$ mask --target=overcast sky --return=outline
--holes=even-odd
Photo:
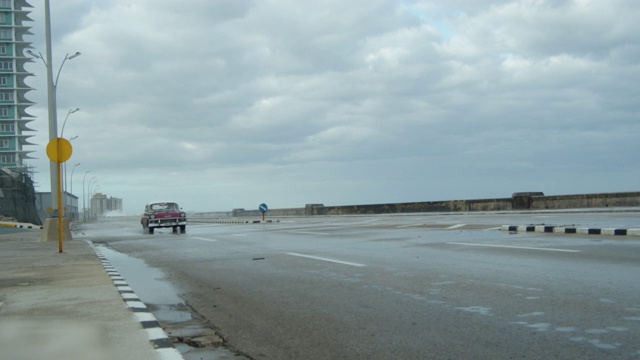
[[[310,203],[341,205],[509,197],[513,192],[541,191],[548,195],[640,190],[640,2],[636,0],[468,0],[450,1],[334,0],[312,1],[286,0],[52,0],[51,5],[54,73],[66,54],[81,51],[82,55],[65,63],[58,82],[58,128],[71,108],[82,109],[68,117],[63,136],[72,139],[73,155],[67,164],[69,181],[74,164],[73,192],[82,199],[83,179],[108,196],[123,198],[125,213],[138,214],[150,200],[175,200],[187,211],[227,211],[235,208],[256,209],[261,202],[273,208],[301,207]],[[36,103],[29,112],[38,118],[32,126],[36,191],[50,191],[45,67],[39,60],[27,66],[36,75],[27,82],[36,89],[27,96]],[[33,51],[45,53],[44,0],[28,0],[32,6]]]

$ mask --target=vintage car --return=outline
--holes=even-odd
[[[143,231],[153,235],[155,228],[165,228],[169,227],[173,228],[173,232],[177,232],[179,227],[181,233],[185,233],[186,231],[187,220],[186,215],[175,202],[151,202],[146,205],[141,220]]]

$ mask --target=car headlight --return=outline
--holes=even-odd
[[[153,215],[150,215],[150,218],[153,219],[155,218],[155,215],[151,214]]]
[[[186,213],[183,212],[181,213],[180,214],[181,217],[186,217]]]

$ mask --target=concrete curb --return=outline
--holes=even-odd
[[[139,321],[146,333],[151,344],[155,349],[161,359],[166,360],[184,360],[182,354],[176,349],[175,349],[171,340],[164,331],[155,317],[146,306],[139,298],[125,280],[111,264],[110,262],[93,243],[87,241],[96,254],[96,255],[101,262],[105,270],[110,277],[127,306],[134,314],[135,318]]]
[[[550,233],[578,234],[591,235],[604,235],[627,236],[640,236],[640,229],[628,229],[606,228],[590,228],[574,227],[556,226],[536,225],[538,226],[531,225],[525,226],[503,225],[500,227],[501,231],[518,232],[527,232]]]
[[[34,229],[43,229],[43,226],[26,223],[5,222],[4,222],[0,222],[0,226],[7,227],[17,228]]]

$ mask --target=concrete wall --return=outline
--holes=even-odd
[[[640,192],[622,192],[620,193],[606,193],[584,194],[569,195],[547,196],[532,196],[530,209],[560,209],[583,208],[629,207],[636,207],[640,206]]]
[[[546,196],[541,192],[522,192],[513,194],[508,198],[481,199],[469,200],[458,200],[423,202],[397,203],[336,206],[325,206],[321,204],[309,204],[302,208],[270,209],[266,214],[266,218],[281,216],[298,216],[376,214],[443,212],[503,211],[514,210],[594,208],[619,207],[640,207],[640,192],[606,193]],[[230,212],[225,212],[190,214],[194,218],[254,217],[259,220],[263,215],[257,210],[234,209]]]
[[[267,217],[274,216],[305,216],[305,208],[283,208],[281,209],[269,209],[265,216]],[[258,209],[254,210],[234,209],[232,212],[232,217],[262,217],[262,213]]]
[[[426,202],[397,203],[362,205],[320,207],[320,206],[313,207],[310,215],[335,215],[358,214],[406,213],[439,212],[479,211],[489,211],[508,210],[512,209],[511,198],[505,199],[462,200]]]

